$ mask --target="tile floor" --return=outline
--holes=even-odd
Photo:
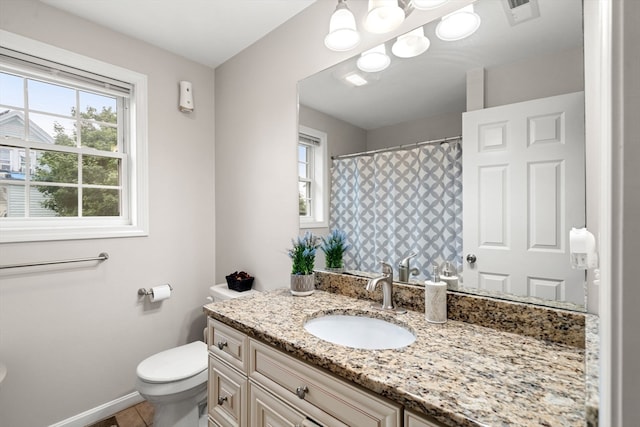
[[[153,418],[154,410],[152,405],[147,402],[142,402],[119,412],[113,416],[94,424],[87,426],[88,427],[151,427],[153,424]]]

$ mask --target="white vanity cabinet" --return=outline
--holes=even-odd
[[[332,374],[293,357],[286,353],[253,339],[238,331],[216,320],[208,318],[209,368],[208,402],[209,408],[209,426],[222,427],[345,427],[349,426],[366,427],[441,427],[436,423],[426,420],[423,416],[403,410],[402,406],[352,384]]]

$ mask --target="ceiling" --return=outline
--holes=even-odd
[[[503,0],[479,0],[474,4],[476,13],[481,17],[481,26],[471,37],[455,42],[443,42],[435,36],[436,21],[424,26],[425,34],[431,41],[431,47],[420,56],[408,59],[395,58],[391,53],[392,40],[386,43],[387,52],[392,61],[390,67],[380,73],[362,73],[372,83],[359,87],[344,83],[343,76],[358,70],[355,64],[358,55],[304,80],[300,84],[300,103],[364,129],[369,130],[427,117],[435,117],[449,113],[461,113],[466,111],[466,71],[476,68],[490,69],[508,63],[529,60],[538,56],[551,55],[582,47],[583,43],[582,20],[582,0],[538,0],[540,17],[511,26],[509,22]]]
[[[63,0],[40,0],[45,4],[58,8],[134,38],[139,39],[207,66],[214,68],[226,61],[270,32],[317,0]]]

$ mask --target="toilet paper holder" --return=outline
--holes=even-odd
[[[149,296],[153,295],[153,293],[152,288],[147,289],[143,288],[139,288],[137,294],[140,296]],[[172,292],[173,290],[172,285],[168,284],[167,285]]]

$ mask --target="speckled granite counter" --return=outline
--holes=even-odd
[[[392,316],[370,309],[370,302],[341,295],[319,291],[308,297],[292,297],[287,288],[251,296],[205,305],[205,312],[210,316],[310,363],[323,368],[414,410],[431,416],[448,425],[457,426],[585,426],[585,349],[553,343],[464,322],[450,321],[442,326],[425,322],[423,312],[411,311],[402,315]],[[394,350],[358,350],[332,344],[307,333],[302,326],[306,319],[329,312],[365,313],[405,325],[417,336],[415,343],[405,348]]]

